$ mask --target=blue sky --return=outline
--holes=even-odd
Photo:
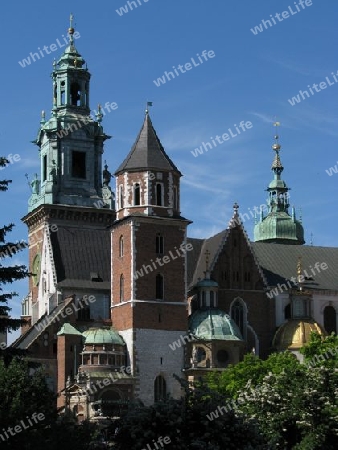
[[[121,16],[120,8],[128,4],[125,0],[106,0],[91,6],[85,2],[60,0],[54,6],[44,0],[29,2],[7,2],[2,8],[0,33],[2,46],[2,69],[0,89],[2,104],[0,137],[1,155],[18,154],[21,158],[2,171],[0,176],[14,180],[9,192],[0,194],[1,225],[13,221],[16,226],[11,238],[15,240],[27,239],[27,229],[20,219],[27,213],[27,203],[30,193],[25,174],[31,178],[39,169],[38,148],[31,143],[38,131],[41,109],[49,117],[52,104],[52,85],[50,75],[54,58],[59,58],[64,48],[59,48],[23,68],[19,63],[31,53],[62,41],[68,27],[70,11],[75,15],[75,27],[80,35],[75,45],[87,62],[91,75],[91,108],[96,109],[98,103],[117,102],[118,108],[104,117],[103,123],[106,133],[114,137],[106,143],[104,156],[113,172],[129,151],[142,124],[146,101],[152,101],[151,117],[156,130],[168,154],[183,173],[181,195],[181,213],[193,221],[188,234],[193,237],[207,237],[225,228],[232,215],[232,204],[237,201],[243,214],[266,201],[266,188],[272,177],[271,168],[275,116],[280,122],[281,158],[285,168],[283,176],[291,190],[291,204],[295,205],[298,215],[301,207],[306,241],[322,246],[337,246],[337,189],[338,173],[330,176],[325,171],[337,164],[338,116],[337,109],[338,85],[332,76],[338,72],[338,58],[334,49],[338,40],[336,23],[338,6],[335,2],[312,0],[303,8],[292,0],[229,1],[177,0],[139,0]],[[242,121],[252,121],[252,128],[196,157],[190,152],[217,135],[222,135]],[[175,67],[198,61],[203,50],[214,52],[215,56],[157,87],[153,81]],[[330,81],[325,88],[312,88],[313,94],[293,106],[287,101],[300,92],[326,81],[327,76]],[[12,316],[19,316],[21,299],[27,292],[27,280],[12,286],[21,295],[12,305]],[[256,34],[250,31],[270,18],[272,14],[275,23]],[[11,260],[16,263],[28,263],[27,251],[23,251]],[[254,220],[246,220],[244,226],[252,239]]]

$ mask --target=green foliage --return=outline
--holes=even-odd
[[[125,417],[120,420],[119,431],[116,437],[116,450],[123,450],[128,449],[139,450],[147,448],[147,444],[153,449],[159,437],[170,437],[170,444],[163,447],[169,450],[198,450],[203,449],[216,450],[231,449],[236,450],[263,449],[262,439],[256,432],[254,426],[245,422],[242,418],[238,418],[231,412],[221,415],[218,419],[211,421],[206,416],[227,402],[228,398],[211,391],[203,386],[192,389],[185,385],[185,397],[179,400],[168,399],[167,401],[147,407],[143,406],[131,409]]]
[[[244,360],[236,365],[229,365],[226,371],[218,372],[214,372],[208,376],[207,381],[209,387],[223,394],[229,395],[233,398],[238,398],[239,391],[243,390],[248,383],[255,386],[261,383],[265,376],[272,372],[274,375],[282,372],[286,366],[296,367],[300,364],[295,357],[289,352],[285,352],[283,353],[275,353],[269,356],[268,360],[262,360],[252,354],[245,355]]]
[[[0,264],[0,332],[15,330],[19,329],[24,322],[19,319],[11,319],[8,315],[11,310],[7,302],[17,295],[15,292],[4,292],[3,285],[14,283],[14,281],[22,279],[28,276],[28,273],[25,266],[21,265],[9,266],[5,264]],[[4,225],[0,230],[0,260],[3,261],[7,258],[12,256],[18,252],[21,249],[14,243],[6,241],[6,235],[11,232],[14,225],[10,224],[8,225]],[[0,191],[6,191],[12,180],[0,180]],[[9,162],[6,158],[0,157],[0,167],[5,167]],[[4,352],[0,348],[0,355]],[[8,355],[8,350],[6,352]]]
[[[0,448],[6,450],[37,450],[41,449],[56,450],[89,450],[91,442],[97,434],[97,427],[86,422],[80,425],[76,423],[75,418],[68,416],[59,417],[57,413],[55,395],[48,389],[43,371],[39,369],[33,369],[27,361],[14,358],[7,368],[2,360],[0,364]],[[43,414],[42,420],[31,420],[34,414]],[[21,426],[21,431],[15,433],[15,426]],[[12,431],[8,431],[9,426]]]
[[[338,368],[338,338],[334,333],[329,336],[323,337],[318,334],[319,333],[311,332],[310,342],[299,351],[304,355],[305,361],[310,367],[317,367],[322,366],[330,368]]]
[[[296,369],[292,366],[286,367],[284,371],[277,374],[270,374],[265,377],[260,385],[253,389],[247,389],[240,392],[238,399],[240,405],[236,412],[241,414],[243,418],[258,423],[259,429],[269,444],[269,448],[316,450],[324,449],[333,450],[338,447],[338,406],[337,402],[338,388],[338,374],[324,367],[312,369],[304,365],[300,365]]]

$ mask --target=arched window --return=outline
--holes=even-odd
[[[163,195],[162,185],[161,183],[157,183],[156,186],[156,205],[158,206],[162,206],[163,204],[162,194]]]
[[[332,306],[326,306],[324,310],[324,327],[327,333],[331,335],[332,332],[337,333],[336,319],[336,311],[334,307]]]
[[[79,106],[80,94],[80,87],[78,83],[76,82],[72,83],[71,86],[70,92],[71,98],[71,105],[78,106]]]
[[[124,198],[123,187],[124,186],[120,185],[119,190],[119,207],[121,210],[124,206],[124,201],[123,203]]]
[[[134,206],[136,206],[140,205],[140,185],[139,183],[135,183],[134,186]]]
[[[286,319],[290,319],[291,317],[291,303],[290,303],[286,305],[284,309],[284,318]]]
[[[164,240],[163,236],[159,233],[157,233],[156,236],[156,253],[159,254],[163,254],[164,252]]]
[[[164,279],[162,275],[161,274],[157,274],[156,277],[156,299],[163,299],[164,297]]]
[[[154,384],[154,399],[155,403],[165,400],[167,395],[166,383],[165,379],[161,376],[160,375],[156,377]]]
[[[123,274],[121,274],[120,279],[120,302],[123,302],[124,300],[124,278]]]
[[[230,311],[230,315],[231,317],[235,322],[239,328],[244,339],[246,339],[247,321],[247,309],[246,305],[242,299],[238,298],[234,300],[234,301],[231,305]]]
[[[123,236],[121,235],[119,239],[119,257],[123,257],[124,253],[124,245]]]

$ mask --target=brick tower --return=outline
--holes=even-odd
[[[173,374],[181,375],[183,364],[183,349],[179,348],[174,351],[168,346],[187,331],[186,290],[186,231],[189,221],[180,216],[180,180],[181,174],[165,152],[157,136],[147,110],[145,118],[140,132],[130,152],[116,172],[117,220],[112,229],[112,323],[123,337],[127,345],[132,373],[136,378],[136,396],[148,405],[169,394],[174,397],[181,396],[180,384],[173,378]]]

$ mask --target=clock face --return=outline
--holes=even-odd
[[[39,282],[40,276],[40,269],[41,259],[40,254],[37,254],[34,259],[33,261],[32,268],[32,277],[34,286],[37,286]]]

